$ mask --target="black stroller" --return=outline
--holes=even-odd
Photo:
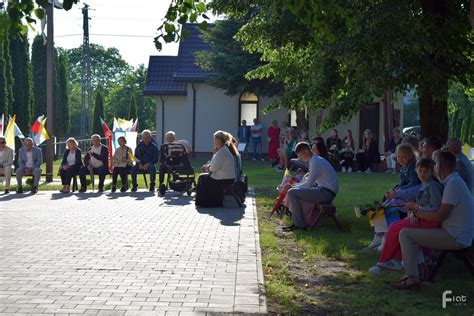
[[[195,174],[185,148],[182,144],[176,143],[162,144],[160,150],[161,160],[160,158],[161,163],[165,165],[166,169],[166,174],[167,176],[163,184],[160,185],[159,190],[160,195],[164,196],[167,190],[170,189],[179,192],[186,192],[188,196],[190,196],[195,186]]]

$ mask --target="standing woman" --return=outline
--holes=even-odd
[[[370,129],[366,129],[363,134],[363,139],[361,140],[358,154],[356,156],[358,167],[358,172],[371,172],[374,163],[380,162],[380,156],[378,148],[378,144],[375,138],[374,138]]]
[[[126,192],[128,189],[128,174],[130,173],[132,164],[132,151],[130,147],[126,146],[126,140],[124,136],[120,136],[118,139],[119,147],[116,149],[112,159],[113,170],[112,177],[112,186],[111,191],[114,192],[116,191],[117,178],[119,174],[120,175],[122,186],[120,190],[122,192]]]
[[[272,120],[272,125],[268,130],[268,158],[274,163],[279,157],[278,153],[278,149],[280,145],[280,133],[281,131],[276,120]]]
[[[75,138],[68,138],[66,142],[66,150],[63,157],[59,171],[63,187],[60,191],[62,193],[70,193],[70,184],[72,177],[79,175],[80,168],[84,165],[81,158],[81,151],[78,147],[78,143]]]
[[[354,161],[355,143],[352,135],[352,131],[349,129],[345,130],[345,134],[344,138],[342,142],[342,148],[340,151],[341,162],[340,163],[342,167],[342,172],[345,172],[347,169],[347,172],[352,172]]]

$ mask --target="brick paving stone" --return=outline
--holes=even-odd
[[[171,192],[163,199],[147,192],[106,194],[91,193],[66,195],[49,191],[41,191],[35,195],[0,195],[0,310],[0,314],[43,314],[130,315],[188,315],[241,312],[246,313],[267,313],[264,293],[255,199],[251,194],[246,201],[247,208],[236,208],[231,200],[226,201],[227,208],[207,209],[196,209],[191,198]]]

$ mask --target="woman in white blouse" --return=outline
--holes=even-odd
[[[225,186],[234,183],[235,179],[235,160],[234,156],[229,149],[231,145],[231,134],[221,131],[217,131],[214,135],[214,153],[210,162],[202,167],[203,175],[201,173],[196,190],[196,205],[204,207],[218,207],[222,206],[223,196]]]
[[[68,138],[66,142],[66,150],[63,156],[59,173],[60,174],[63,187],[59,192],[66,193],[70,193],[70,184],[71,178],[79,174],[80,167],[83,166],[81,155],[81,151],[78,147],[78,143],[75,138]]]

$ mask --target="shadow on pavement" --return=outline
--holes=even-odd
[[[196,210],[201,214],[205,214],[213,216],[220,220],[221,224],[225,226],[238,226],[240,225],[239,221],[242,219],[245,212],[245,207],[233,208],[207,208],[197,207]]]

